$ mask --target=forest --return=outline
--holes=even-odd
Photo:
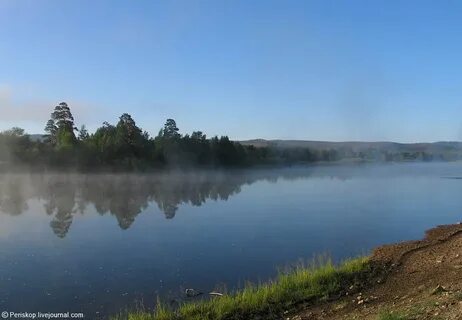
[[[320,162],[332,162],[346,159],[364,161],[409,161],[456,160],[461,158],[461,152],[446,152],[442,154],[433,154],[422,151],[407,152],[407,151],[393,152],[371,148],[364,150],[353,150],[349,148],[332,149],[288,148],[277,148],[269,146],[258,147],[233,141],[226,136],[208,138],[202,131],[195,131],[190,134],[181,134],[174,119],[168,119],[155,137],[138,127],[132,116],[127,113],[122,114],[116,124],[105,122],[93,133],[89,133],[84,124],[78,129],[68,103],[63,102],[55,107],[45,126],[45,135],[32,139],[23,129],[16,127],[0,133],[0,169],[9,168],[13,165],[17,167],[31,167],[37,169],[67,169],[71,168],[81,170],[119,170],[138,171],[167,168],[208,167],[242,167],[258,165],[281,165]]]
[[[84,124],[77,129],[70,107],[63,101],[55,107],[45,127],[45,134],[42,139],[32,139],[23,129],[15,127],[0,133],[0,165],[7,166],[12,164],[19,165],[32,166],[36,168],[68,168],[89,169],[110,168],[116,170],[146,170],[154,168],[199,166],[204,167],[214,167],[247,166],[259,164],[294,161],[313,161],[320,160],[308,150],[290,152],[284,151],[278,152],[269,148],[259,148],[252,146],[245,146],[237,142],[232,141],[226,136],[208,138],[202,131],[195,131],[190,134],[181,134],[174,119],[167,119],[164,126],[155,137],[140,128],[130,114],[126,113],[122,114],[116,124],[105,122],[93,133],[89,133]],[[325,153],[323,159],[331,158],[329,153]]]

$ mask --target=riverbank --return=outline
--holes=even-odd
[[[205,301],[183,304],[176,312],[160,306],[154,314],[141,311],[128,314],[128,318],[134,320],[165,320],[276,319],[304,320],[313,319],[368,319],[372,320],[413,319],[461,319],[462,313],[462,224],[439,226],[428,231],[422,241],[412,241],[378,247],[369,258],[359,258],[347,261],[338,267],[329,262],[308,267],[299,267],[289,274],[282,274],[274,281],[256,286],[250,286],[239,292]]]
[[[440,226],[427,231],[424,239],[419,241],[412,241],[378,247],[373,253],[370,259],[370,263],[382,267],[385,277],[376,281],[373,285],[364,289],[354,288],[338,300],[308,308],[300,312],[295,312],[288,318],[292,320],[319,319],[333,320],[344,319],[388,320],[395,319],[407,320],[416,319],[431,319],[458,320],[462,319],[462,224]]]
[[[319,262],[307,267],[299,266],[289,273],[280,275],[273,281],[258,285],[249,285],[244,289],[236,293],[198,302],[185,303],[178,309],[174,311],[166,308],[159,304],[155,313],[151,314],[141,311],[128,314],[128,318],[134,320],[143,320],[147,319],[160,320],[204,320],[237,319],[281,319],[282,315],[288,314],[289,310],[297,310],[301,304],[311,303],[313,304],[338,298],[349,286],[364,282],[371,272],[368,258],[358,258],[346,261],[339,266],[335,266],[329,261]],[[115,319],[126,319],[125,315]]]

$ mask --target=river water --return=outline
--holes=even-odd
[[[172,304],[185,300],[184,289],[189,288],[205,292],[213,290],[228,291],[241,287],[246,281],[263,281],[275,276],[279,269],[326,253],[336,261],[349,257],[368,253],[377,245],[422,237],[425,230],[438,224],[455,223],[462,219],[462,163],[407,163],[403,164],[371,165],[320,166],[246,170],[178,172],[147,174],[0,174],[0,311],[33,312],[84,312],[87,318],[104,317],[141,304],[150,309],[158,297]]]

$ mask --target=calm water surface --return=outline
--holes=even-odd
[[[171,302],[184,300],[184,288],[206,291],[218,288],[232,290],[247,281],[265,280],[275,275],[278,268],[318,254],[328,253],[336,260],[368,252],[377,245],[403,240],[420,238],[425,230],[438,224],[455,223],[462,218],[462,163],[420,163],[414,164],[304,167],[268,170],[205,172],[139,175],[17,174],[0,174],[0,309],[21,312],[84,312],[88,318],[104,317],[141,302],[149,309],[158,295]]]

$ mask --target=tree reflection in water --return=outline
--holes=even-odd
[[[200,206],[209,200],[228,200],[230,196],[239,193],[243,185],[251,184],[259,180],[274,182],[281,178],[286,179],[306,178],[312,174],[313,170],[236,170],[213,172],[194,172],[143,174],[0,174],[0,213],[12,215],[19,215],[28,210],[28,200],[37,199],[43,202],[44,210],[48,215],[52,216],[50,226],[55,234],[60,238],[64,238],[70,229],[75,214],[86,214],[88,205],[93,205],[100,215],[114,215],[121,229],[127,229],[132,225],[139,214],[148,208],[151,203],[155,202],[167,219],[173,219],[182,204],[190,204],[196,206]]]

